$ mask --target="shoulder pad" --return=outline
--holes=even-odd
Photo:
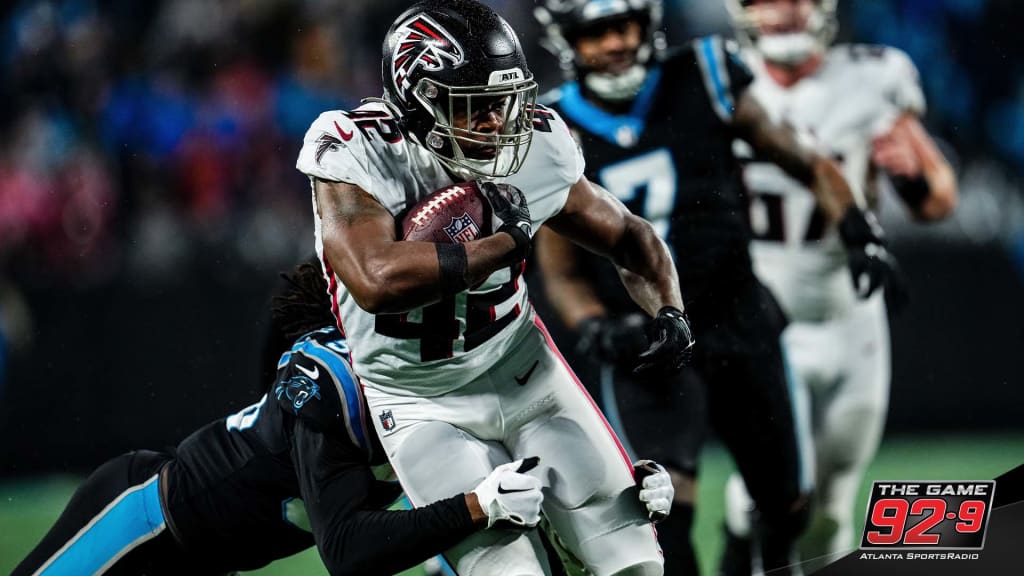
[[[883,64],[886,83],[887,96],[899,109],[905,112],[910,112],[919,116],[925,113],[926,103],[923,91],[920,84],[920,78],[918,70],[908,54],[897,48],[885,47],[885,55]]]
[[[335,329],[326,329],[309,334],[298,340],[291,350],[282,360],[284,364],[279,371],[272,393],[282,410],[299,418],[315,429],[332,434],[344,434],[357,448],[370,451],[370,435],[362,392],[351,366],[347,345]]]
[[[831,57],[840,58],[844,65],[856,67],[861,86],[870,87],[880,91],[886,100],[890,101],[899,110],[921,115],[925,112],[925,100],[916,66],[905,52],[897,48],[881,45],[859,44],[848,44],[834,47],[830,53]]]
[[[737,93],[749,85],[752,77],[750,71],[742,60],[735,43],[725,41],[721,36],[713,35],[695,39],[690,44],[700,70],[704,85],[713,109],[723,122],[730,123],[736,106]]]
[[[351,118],[341,110],[322,113],[313,123],[306,133],[296,164],[297,169],[308,176],[328,181],[348,182],[366,190],[372,189],[372,181],[369,172],[369,152],[364,138]]]
[[[527,195],[534,231],[538,230],[545,221],[562,210],[568,197],[570,188],[581,178],[585,169],[585,161],[568,125],[554,109],[538,104],[534,108],[533,125],[533,141],[521,170],[501,180],[520,189]]]
[[[534,136],[539,142],[538,155],[546,155],[556,169],[557,175],[568,187],[576,183],[585,171],[585,160],[570,127],[557,110],[541,104],[536,104],[534,120]]]

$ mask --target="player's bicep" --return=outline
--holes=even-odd
[[[395,227],[393,217],[383,205],[367,192],[355,184],[317,179],[314,187],[316,196],[317,210],[326,234],[328,230],[334,235],[346,240],[373,240],[380,241],[395,240]]]
[[[367,192],[358,186],[350,183],[325,181],[317,179],[314,187],[326,258],[335,272],[359,301],[361,294],[373,291],[378,284],[375,279],[382,264],[381,256],[388,244],[396,240],[395,222],[389,211]]]
[[[619,245],[627,229],[629,219],[634,217],[624,205],[608,191],[582,176],[570,189],[567,200],[561,211],[545,223],[554,231],[575,243],[595,253],[606,256],[611,256]]]
[[[812,165],[814,158],[814,151],[800,142],[797,134],[791,125],[777,122],[772,119],[753,93],[748,90],[738,100],[733,120],[733,128],[737,135],[748,143],[754,150],[757,156],[765,158],[781,167],[789,174],[804,183],[809,183],[812,176]]]

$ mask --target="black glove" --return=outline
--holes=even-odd
[[[512,236],[516,245],[510,256],[513,262],[525,260],[529,252],[530,242],[532,235],[532,221],[526,197],[518,188],[507,184],[496,184],[486,181],[477,181],[478,186],[490,205],[493,213],[502,224],[494,233],[505,232]]]
[[[615,317],[601,316],[588,318],[580,322],[577,328],[578,334],[576,349],[577,353],[595,362],[634,366],[639,356],[648,346],[646,330],[649,319],[645,315],[633,313]]]
[[[852,275],[855,291],[860,299],[866,299],[880,288],[884,290],[889,307],[894,311],[900,311],[909,301],[909,293],[896,259],[888,252],[883,231],[872,213],[862,211],[858,208],[850,207],[837,227],[848,254],[848,264]]]
[[[650,345],[646,351],[641,354],[639,358],[642,363],[634,369],[633,373],[639,376],[648,378],[657,376],[674,374],[688,364],[695,342],[686,315],[681,311],[669,305],[660,310],[658,314],[649,325],[647,332]]]

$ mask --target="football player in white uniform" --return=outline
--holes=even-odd
[[[532,233],[543,224],[615,261],[631,294],[654,319],[652,346],[643,356],[640,371],[678,371],[692,342],[671,257],[652,227],[583,176],[584,163],[567,127],[557,115],[535,103],[537,89],[514,31],[502,18],[474,0],[421,1],[398,17],[385,39],[383,66],[385,95],[349,112],[327,112],[312,123],[296,166],[312,179],[317,247],[330,282],[333,307],[350,346],[352,362],[388,456],[411,501],[419,507],[450,495],[453,486],[472,487],[498,464],[536,455],[541,461],[535,472],[544,485],[544,512],[562,544],[594,574],[662,574],[662,560],[654,531],[637,499],[632,467],[612,431],[556,350],[530,304],[521,274]],[[475,178],[495,214],[494,234],[459,244],[398,241],[395,218],[435,190]],[[474,535],[446,553],[459,574],[544,574],[549,568],[535,531],[494,530]],[[492,517],[517,522],[497,509]]]
[[[775,166],[752,156],[745,169],[745,182],[751,193],[751,225],[756,238],[752,249],[757,275],[772,289],[792,323],[783,336],[792,368],[811,396],[817,460],[817,516],[805,540],[805,559],[850,549],[854,537],[853,506],[863,474],[877,448],[884,424],[890,381],[890,349],[884,296],[892,308],[902,296],[893,284],[879,290],[849,273],[857,264],[845,252],[841,240],[862,232],[844,223],[829,228],[809,193]],[[840,160],[861,206],[875,207],[879,176],[887,175],[913,215],[920,220],[936,220],[947,216],[956,205],[957,189],[954,172],[918,120],[926,106],[915,67],[905,53],[889,47],[858,45],[830,45],[837,27],[836,0],[726,0],[745,50],[745,58],[757,77],[751,89],[771,116],[790,125]],[[741,480],[732,478],[727,489],[729,527],[734,534],[744,532],[748,502]]]

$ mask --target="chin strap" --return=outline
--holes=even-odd
[[[391,112],[394,116],[399,117],[403,116],[401,109],[391,101],[385,98],[373,97],[366,97],[360,100],[360,104],[373,103],[377,103],[385,105]]]
[[[648,70],[644,65],[636,64],[621,74],[612,74],[591,72],[584,76],[585,88],[601,99],[610,102],[623,102],[635,98],[647,77]]]

